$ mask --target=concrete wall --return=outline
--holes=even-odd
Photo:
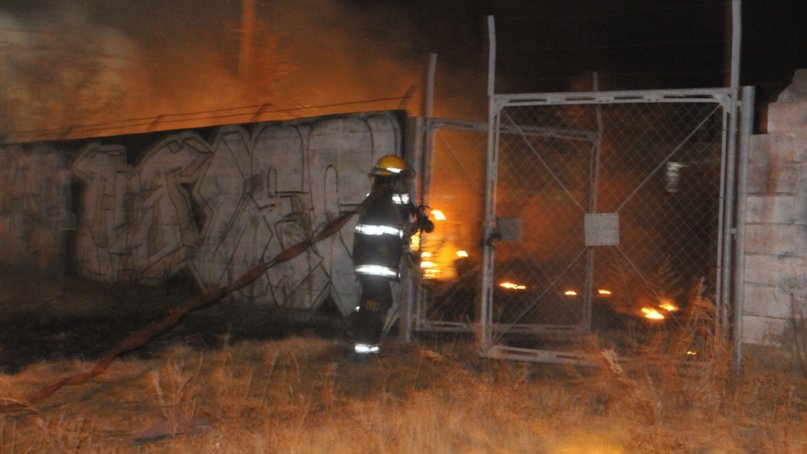
[[[67,231],[75,227],[76,220],[70,209],[70,198],[71,176],[66,155],[53,147],[45,144],[11,145],[0,150],[0,262],[28,270],[59,271],[65,260]]]
[[[792,83],[768,109],[768,133],[753,136],[749,153],[747,208],[744,217],[746,227],[744,289],[744,305],[742,333],[743,342],[755,344],[778,344],[787,341],[793,326],[791,321],[807,314],[807,70],[799,70]]]
[[[389,153],[402,154],[404,126],[397,114],[386,112],[264,124],[220,127],[209,142],[192,130],[175,132],[146,147],[133,164],[126,159],[132,152],[110,140],[87,143],[69,160],[58,143],[27,146],[8,146],[0,149],[0,186],[0,260],[9,266],[59,269],[68,253],[74,254],[78,273],[105,282],[134,282],[157,285],[182,272],[192,275],[200,288],[224,285],[256,265],[315,232],[335,216],[361,202],[369,189],[366,174],[378,156]],[[346,314],[356,303],[357,290],[350,257],[354,220],[340,232],[301,255],[268,271],[260,280],[233,296],[237,299],[294,308],[313,308],[330,295]],[[71,183],[80,182],[80,200],[71,200]],[[75,251],[65,251],[69,231],[73,230]],[[71,211],[72,205],[81,207],[75,216]]]

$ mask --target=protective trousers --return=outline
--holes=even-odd
[[[362,343],[376,345],[380,343],[385,323],[387,313],[393,303],[390,278],[376,276],[360,276],[358,278],[361,288],[361,293],[359,309],[355,319],[354,335],[356,343]]]

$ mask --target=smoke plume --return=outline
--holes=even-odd
[[[429,50],[413,46],[416,27],[408,13],[396,7],[377,7],[368,12],[337,0],[248,0],[224,2],[209,0],[79,2],[49,0],[37,2],[36,9],[26,2],[10,3],[0,15],[0,77],[5,81],[0,90],[0,133],[32,132],[31,137],[51,138],[82,125],[97,125],[95,135],[120,133],[115,125],[134,124],[141,130],[155,126],[148,121],[158,117],[157,130],[245,121],[229,112],[248,114],[260,109],[262,121],[364,110],[406,109],[419,115]],[[448,113],[446,100],[455,96],[451,87],[467,87],[468,76],[447,75],[448,68],[438,66],[436,114]],[[192,113],[192,123],[170,123],[171,115]],[[472,111],[476,105],[465,96],[458,109]],[[248,4],[253,8],[248,19],[243,13]]]

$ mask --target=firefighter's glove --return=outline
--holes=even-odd
[[[434,225],[433,222],[426,217],[419,217],[417,221],[418,228],[423,231],[427,233],[431,233],[434,229]]]
[[[418,229],[427,233],[431,233],[434,229],[434,225],[432,221],[428,218],[427,211],[427,206],[422,205],[417,208],[416,220],[416,224]]]

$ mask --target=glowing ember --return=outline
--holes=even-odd
[[[692,351],[687,351],[686,354],[688,356],[696,356],[697,354],[696,352]]]
[[[603,296],[611,296],[612,294],[613,293],[609,290],[605,289],[598,289],[597,291],[598,295]]]
[[[562,293],[566,296],[577,296],[578,294],[578,292],[574,290],[567,290]]]
[[[421,268],[427,269],[428,268],[435,268],[436,266],[436,264],[434,262],[430,261],[422,261],[420,264]]]
[[[643,317],[652,320],[662,320],[666,317],[657,310],[653,308],[644,307],[640,310],[644,314]]]
[[[507,281],[499,283],[499,286],[505,289],[510,290],[525,290],[526,286]]]
[[[468,253],[466,251],[462,250],[458,250],[456,253],[457,258],[458,257],[465,258],[469,257]]]
[[[432,213],[434,220],[439,221],[444,221],[447,219],[446,218],[442,211],[438,210],[432,210]]]
[[[421,257],[424,258],[430,258],[432,257],[432,253],[428,251],[424,251],[421,253]]]

